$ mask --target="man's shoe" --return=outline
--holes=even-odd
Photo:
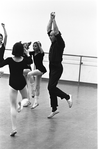
[[[71,97],[67,100],[67,102],[69,106],[69,108],[71,108],[73,104],[72,97],[72,95],[68,95]]]
[[[15,130],[11,132],[10,135],[11,137],[15,137],[15,134],[18,132]]]
[[[55,115],[59,113],[59,111],[57,110],[53,112],[51,112],[51,113],[48,117],[49,119],[53,117]]]

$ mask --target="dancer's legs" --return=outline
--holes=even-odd
[[[31,93],[30,92],[31,88],[30,84],[30,80],[27,76],[28,72],[32,71],[29,69],[24,69],[24,72],[23,73],[27,83],[27,91],[29,101],[31,98]]]
[[[38,99],[40,94],[40,85],[41,79],[41,75],[37,75],[39,76],[36,76],[35,81],[35,99],[34,103],[38,103]]]
[[[21,108],[22,110],[23,106],[26,107],[31,104],[28,98],[28,95],[27,86],[26,86],[21,90],[20,91],[22,98],[21,105],[22,107]]]
[[[20,91],[22,98],[23,99],[29,98],[28,97],[27,87],[26,86],[21,90]]]
[[[30,76],[29,80],[30,88],[30,93],[31,97],[33,97],[34,99],[35,93],[35,80],[34,76]]]
[[[36,76],[35,79],[35,96],[34,103],[32,107],[33,108],[37,107],[38,105],[38,100],[40,92],[40,86],[41,76],[44,74],[42,72],[36,69],[37,70],[34,70],[28,73],[28,76]]]
[[[12,126],[12,130],[15,131],[16,129],[16,123],[17,119],[16,121],[17,115],[17,97],[18,91],[13,89],[13,88],[10,87],[10,104],[11,110],[10,108],[11,114],[11,118]]]
[[[27,84],[28,98],[30,101],[32,96],[33,98],[35,95],[35,91],[34,78],[33,76],[28,77],[27,74],[32,70],[28,69],[24,69],[24,75],[26,79]]]
[[[35,81],[35,86],[36,88],[35,95],[38,96],[40,95],[40,85],[41,79],[41,75],[37,75],[39,76],[36,76]]]
[[[37,75],[35,76],[42,75],[43,75],[43,73],[37,69],[34,70],[29,72],[28,74],[29,78],[30,76],[34,76]]]
[[[2,77],[4,73],[3,68],[0,68],[0,79]]]

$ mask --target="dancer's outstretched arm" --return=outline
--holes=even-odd
[[[47,26],[47,32],[51,31],[52,29],[53,20],[55,16],[54,17],[53,13],[50,14],[50,19]]]
[[[2,25],[4,32],[4,44],[6,48],[7,40],[7,32],[5,26],[5,24],[3,23],[0,24]]]
[[[60,32],[59,31],[55,18],[55,13],[52,15],[54,15],[53,24],[53,30],[55,35],[56,35]]]

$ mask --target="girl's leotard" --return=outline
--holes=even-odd
[[[9,81],[9,85],[16,90],[22,90],[26,85],[26,80],[23,74],[23,70],[27,68],[27,64],[31,64],[32,63],[32,59],[29,57],[26,59],[21,60],[23,61],[18,62],[14,61],[12,57],[10,57],[4,60],[0,63],[0,67],[2,67],[6,65],[10,66],[9,67],[10,74]]]
[[[27,69],[33,70],[32,69],[30,64],[27,64]],[[27,56],[24,52],[24,56],[23,54],[24,59],[27,59]]]
[[[33,55],[34,65],[35,63],[36,69],[40,70],[43,74],[46,73],[47,70],[46,69],[43,64],[44,51],[43,53],[39,53],[35,55],[35,52],[34,51],[29,53],[31,54],[29,55]]]
[[[4,60],[4,56],[5,48],[4,43],[3,43],[0,49],[0,63]]]

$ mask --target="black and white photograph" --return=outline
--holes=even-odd
[[[96,0],[0,0],[0,149],[98,149],[98,1]]]

